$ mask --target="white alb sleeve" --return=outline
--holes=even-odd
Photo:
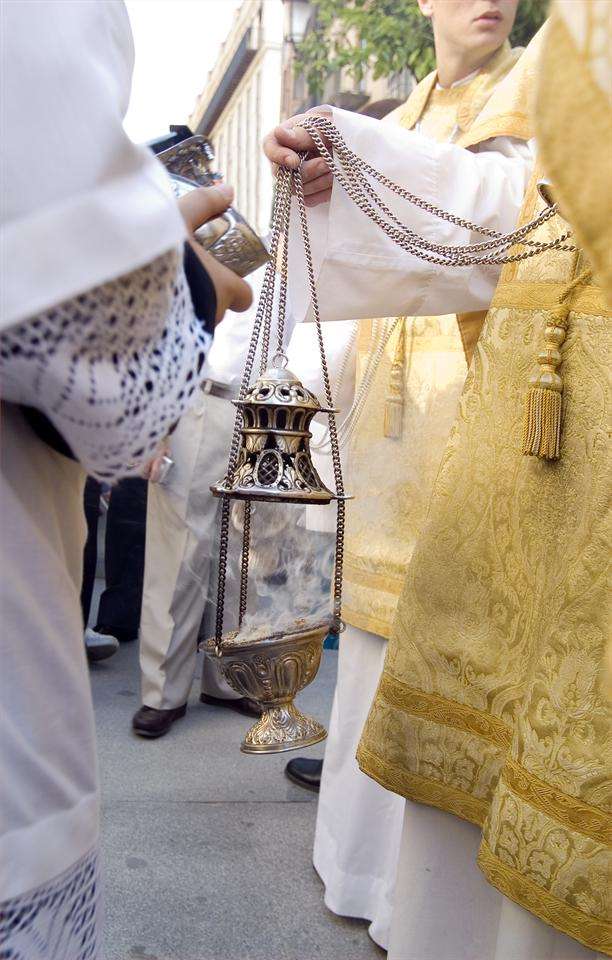
[[[90,475],[109,481],[133,473],[154,454],[159,442],[180,417],[201,378],[200,373],[211,338],[196,317],[179,250],[172,250],[134,271],[73,298],[9,328],[0,334],[0,373],[3,399],[39,409],[52,423]]]
[[[322,321],[408,315],[430,315],[486,309],[492,297],[501,268],[493,266],[447,267],[428,263],[402,250],[352,202],[340,185],[334,184],[331,202],[307,209],[319,303]],[[512,231],[517,221],[533,162],[531,151],[523,145],[521,150],[508,137],[489,141],[476,152],[450,144],[438,144],[417,133],[334,108],[333,121],[351,149],[391,180],[424,200],[476,224],[504,233]],[[482,239],[409,203],[386,188],[380,187],[381,196],[397,217],[419,235],[439,244],[464,245]],[[300,228],[294,205],[290,241],[290,297],[297,320],[312,319]]]

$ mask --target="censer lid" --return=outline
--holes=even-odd
[[[309,428],[312,418],[319,412],[332,412],[322,408],[318,400],[286,366],[288,358],[279,353],[273,358],[271,366],[263,372],[242,398],[233,402],[241,409],[240,444],[234,469],[221,481],[211,487],[213,494],[230,498],[306,504],[328,504],[336,495],[324,485],[312,461],[309,445],[311,434]]]
[[[234,401],[235,405],[241,407],[253,404],[267,404],[275,407],[280,403],[285,406],[311,410],[315,413],[339,412],[334,409],[322,407],[315,394],[305,387],[299,378],[286,366],[287,360],[283,354],[276,354],[272,361],[272,365],[262,373],[248,390],[243,399]]]

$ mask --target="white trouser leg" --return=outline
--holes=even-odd
[[[531,960],[595,960],[599,957],[603,960],[603,956],[597,954],[568,936],[553,928],[525,909],[504,897],[501,910],[495,952],[492,960],[522,960],[527,957]]]
[[[340,640],[337,683],[325,755],[317,818],[313,860],[315,866],[325,885],[325,904],[336,914],[366,918],[371,921],[370,936],[386,949],[388,937],[405,800],[386,790],[359,771],[355,756],[361,734],[382,670],[386,648],[386,640],[348,625]]]
[[[186,702],[195,671],[198,636],[205,606],[215,601],[211,572],[218,547],[218,513],[220,501],[213,497],[208,487],[225,473],[228,447],[235,410],[228,400],[198,393],[194,407],[184,415],[171,438],[171,454],[175,463],[165,484],[149,484],[145,569],[140,637],[140,653],[143,704],[159,709],[172,709]],[[213,683],[216,696],[238,696],[223,682]]]
[[[437,809],[408,801],[406,805],[397,876],[389,949],[389,960],[487,960],[493,957],[502,901],[502,895],[487,883],[475,862],[482,833],[476,826]]]
[[[479,828],[441,810],[407,801],[398,867],[388,960],[596,960],[596,954],[550,927],[529,912],[505,898],[498,890],[488,883],[475,863],[482,836]]]

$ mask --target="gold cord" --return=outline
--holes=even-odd
[[[388,382],[388,388],[384,410],[384,434],[386,438],[398,439],[402,437],[403,426],[404,392],[405,338],[405,318],[399,318],[399,331]]]

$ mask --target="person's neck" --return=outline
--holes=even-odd
[[[443,42],[436,41],[435,47],[436,51],[437,75],[439,84],[443,87],[449,87],[476,72],[486,65],[493,56],[498,52],[499,48],[494,51],[483,54],[476,51],[467,51],[458,49]]]

